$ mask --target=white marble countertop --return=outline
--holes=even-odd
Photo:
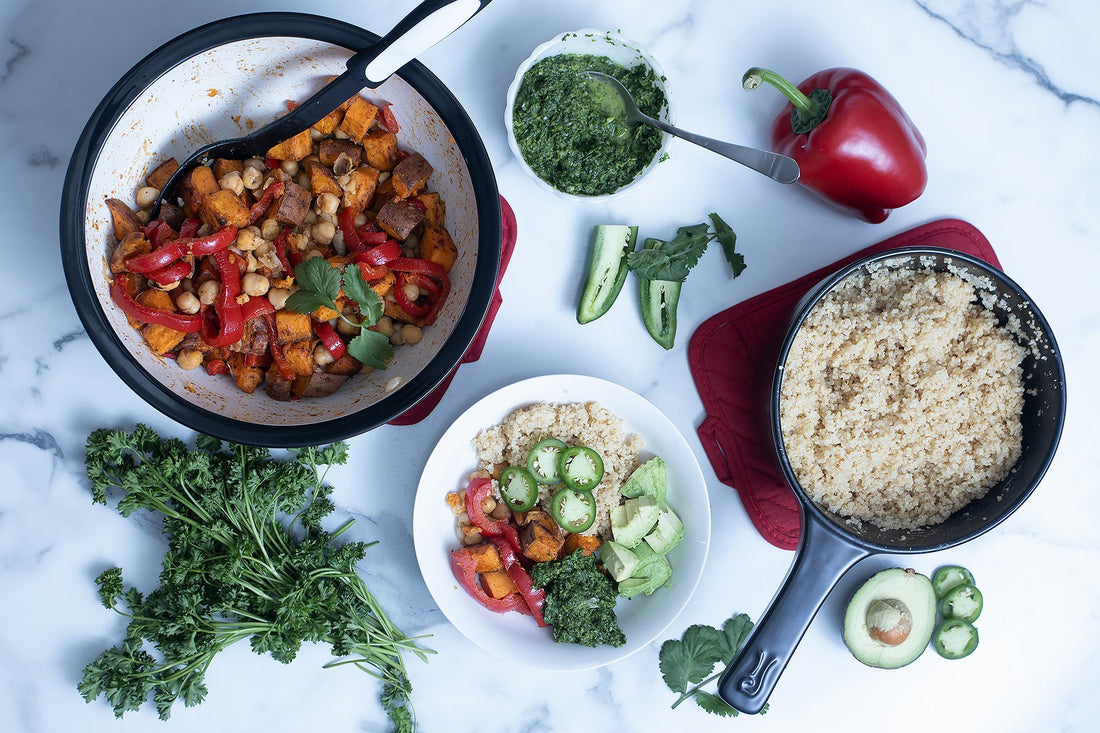
[[[1100,310],[1093,295],[1100,266],[1100,152],[1099,7],[1094,1],[920,0],[749,3],[558,0],[498,0],[462,31],[421,57],[463,103],[484,137],[502,192],[517,213],[520,239],[502,287],[504,303],[480,361],[463,367],[435,413],[416,426],[380,428],[351,440],[352,464],[330,474],[339,508],[357,518],[356,538],[380,541],[361,570],[391,616],[406,632],[430,634],[431,662],[409,661],[418,720],[424,731],[709,730],[1093,730],[1099,716],[1100,552],[1096,495],[1100,402],[1089,364],[1100,358]],[[573,673],[537,672],[499,662],[465,640],[438,611],[418,573],[411,534],[413,495],[424,460],[449,422],[482,395],[524,377],[575,371],[616,381],[657,405],[688,439],[707,477],[714,520],[709,560],[697,593],[664,638],[697,623],[718,625],[737,610],[759,618],[793,559],[756,535],[734,491],[717,481],[694,432],[704,413],[689,372],[685,347],[692,331],[714,313],[908,228],[943,217],[964,218],[987,234],[1008,273],[1039,303],[1061,343],[1071,396],[1061,447],[1038,491],[1006,523],[970,543],[936,554],[869,559],[840,583],[815,620],[775,690],[767,716],[717,719],[689,703],[674,710],[657,668],[658,643],[603,669]],[[6,256],[0,274],[0,468],[0,731],[384,730],[373,680],[352,670],[321,671],[327,650],[309,647],[288,667],[239,647],[224,653],[208,672],[208,701],[159,724],[151,708],[116,721],[103,699],[86,705],[75,690],[84,664],[121,637],[122,621],[99,605],[92,578],[115,563],[152,583],[163,546],[158,525],[92,505],[83,469],[83,442],[92,428],[147,423],[166,434],[190,435],[137,398],[106,364],[84,333],[68,294],[58,256],[58,199],[67,161],[87,117],[114,81],[148,52],[186,29],[236,13],[278,9],[316,12],[384,32],[413,4],[323,0],[313,3],[194,0],[169,4],[13,0],[0,5],[0,247]],[[659,59],[668,74],[682,127],[720,138],[763,146],[779,95],[742,92],[739,77],[749,65],[768,65],[798,80],[824,67],[853,66],[870,72],[899,98],[927,140],[930,181],[923,196],[879,225],[866,225],[686,143],[675,142],[658,180],[611,204],[580,206],[554,199],[526,179],[507,147],[503,119],[506,87],[529,50],[558,32],[584,27],[619,29]],[[667,353],[649,340],[634,308],[621,308],[583,328],[573,316],[591,226],[620,219],[662,233],[716,210],[736,229],[749,270],[730,283],[718,253],[709,251],[684,288],[676,347]],[[947,562],[972,568],[987,599],[979,650],[964,662],[946,662],[930,652],[907,668],[887,672],[862,667],[845,649],[838,624],[846,597],[871,570],[900,563],[927,573]],[[370,456],[391,456],[382,469],[371,469]]]

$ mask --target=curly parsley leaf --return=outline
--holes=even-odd
[[[393,346],[385,335],[377,331],[364,329],[347,344],[348,353],[357,360],[375,368],[383,369],[393,357],[394,353]]]
[[[98,588],[98,594],[103,605],[109,609],[114,608],[119,598],[124,592],[121,568],[115,567],[102,572],[95,580]]]

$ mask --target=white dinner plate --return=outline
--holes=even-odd
[[[689,445],[667,417],[642,397],[616,384],[588,376],[552,375],[523,380],[488,394],[462,414],[443,435],[427,461],[417,492],[413,520],[414,543],[419,566],[431,595],[450,622],[473,643],[500,659],[542,669],[573,670],[594,668],[615,662],[645,647],[665,631],[687,604],[702,574],[708,551],[710,535],[710,508],[703,474]],[[622,419],[624,432],[638,434],[644,441],[643,460],[658,454],[666,461],[669,481],[668,501],[685,524],[685,539],[667,555],[674,572],[669,582],[651,595],[619,600],[615,610],[626,637],[625,645],[592,647],[554,643],[551,628],[539,628],[531,617],[517,613],[496,614],[483,607],[460,586],[450,567],[450,551],[460,546],[455,531],[455,518],[444,498],[449,491],[464,490],[467,476],[477,468],[476,452],[472,442],[480,430],[499,424],[514,409],[540,402],[563,403],[595,401]]]

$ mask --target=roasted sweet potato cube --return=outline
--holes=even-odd
[[[518,589],[508,572],[504,570],[498,570],[481,574],[481,581],[486,593],[495,599],[499,599],[504,598],[513,593],[518,592]]]
[[[309,315],[283,309],[276,311],[275,316],[276,333],[280,344],[285,345],[291,343],[309,339],[313,335]]]
[[[348,174],[348,183],[343,187],[342,207],[359,212],[365,209],[373,199],[380,173],[377,169],[367,166],[360,166]]]
[[[475,571],[478,573],[486,573],[505,569],[498,550],[495,545],[486,542],[467,547],[471,556],[475,563]]]
[[[342,153],[347,156],[354,168],[362,162],[363,150],[360,145],[349,140],[337,139],[327,139],[321,141],[318,147],[318,156],[321,163],[332,168]]]
[[[294,399],[293,386],[293,382],[282,377],[280,371],[276,366],[269,367],[265,374],[265,390],[270,398],[280,401],[288,401]]]
[[[166,291],[154,288],[149,288],[136,296],[135,300],[140,304],[147,307],[174,312],[177,310],[171,294]]]
[[[560,527],[550,514],[537,505],[527,512],[526,517],[526,523],[528,524],[533,522],[541,525],[549,532],[557,536],[562,536],[562,531]],[[565,537],[562,537],[563,542]]]
[[[182,201],[185,214],[189,217],[195,217],[199,212],[205,196],[218,192],[220,188],[211,169],[205,166],[197,166],[185,174],[179,188],[180,197]]]
[[[243,173],[243,161],[239,160],[233,160],[220,158],[215,160],[212,166],[212,170],[216,179],[220,181],[223,177],[232,172]]]
[[[374,197],[370,205],[373,210],[378,211],[387,203],[398,200],[393,184],[391,175],[384,180],[380,181],[376,188]]]
[[[312,152],[312,136],[308,128],[290,138],[274,146],[267,151],[266,157],[282,161],[300,161]]]
[[[348,107],[339,126],[351,141],[358,142],[367,134],[377,115],[378,111],[377,107],[362,97],[357,95],[349,100]]]
[[[388,270],[384,273],[382,278],[371,283],[371,288],[380,296],[384,298],[390,291],[395,283],[396,277],[392,271]]]
[[[314,365],[313,356],[314,344],[312,339],[304,339],[283,345],[283,352],[291,369],[296,375],[303,377],[312,374]]]
[[[424,217],[424,221],[427,225],[445,227],[445,203],[438,193],[420,193],[416,197],[425,208]]]
[[[321,371],[314,371],[310,374],[302,376],[295,380],[293,389],[295,394],[301,397],[324,397],[334,393],[347,381],[348,376]]]
[[[424,189],[428,179],[433,171],[432,166],[418,153],[412,153],[396,164],[392,172],[394,190],[399,198],[406,198],[415,194]]]
[[[302,226],[309,211],[311,199],[311,193],[293,181],[287,180],[283,194],[277,199],[272,208],[274,217],[278,222],[295,227]]]
[[[218,229],[227,225],[242,228],[248,225],[250,210],[236,193],[229,189],[221,189],[205,196],[200,209],[200,215],[204,223],[212,229]]]
[[[107,198],[106,203],[110,213],[116,239],[121,240],[133,233],[141,231],[142,223],[135,212],[124,202],[115,198]]]
[[[600,538],[590,535],[586,535],[571,533],[566,536],[563,548],[563,553],[568,556],[578,549],[581,549],[585,555],[592,555],[599,547],[601,543]]]
[[[246,355],[239,352],[231,351],[226,360],[231,374],[238,387],[243,391],[250,394],[264,381],[264,370],[256,366],[246,366]]]
[[[359,373],[362,369],[363,364],[349,354],[345,354],[326,367],[326,371],[331,374],[340,374],[350,376]]]
[[[132,257],[150,252],[152,248],[151,243],[139,229],[129,234],[119,242],[111,253],[110,262],[110,272],[115,273],[126,271],[126,260]]]
[[[421,258],[434,262],[442,267],[447,271],[451,270],[457,259],[457,248],[449,233],[445,228],[437,226],[426,226],[421,234],[419,245],[419,254]]]
[[[339,125],[342,119],[343,112],[343,108],[338,108],[329,113],[324,117],[313,125],[312,128],[325,135],[331,134]]]
[[[151,187],[162,189],[169,179],[179,168],[179,164],[175,158],[171,158],[161,163],[146,175],[146,184]]]
[[[375,130],[370,132],[361,140],[367,163],[373,167],[383,171],[390,171],[398,164],[398,151],[396,135],[384,130]]]
[[[421,222],[424,216],[420,209],[407,201],[391,201],[382,206],[375,219],[376,224],[393,238],[403,242]]]
[[[181,342],[186,334],[159,324],[147,324],[141,328],[142,334],[148,343],[152,352],[159,355],[169,352]]]
[[[338,196],[343,196],[343,190],[338,182],[336,177],[330,169],[319,161],[308,167],[311,193],[315,196],[325,193],[329,193]]]
[[[563,538],[560,531],[553,532],[541,523],[537,521],[529,521],[520,534],[521,545],[523,549],[523,554],[534,562],[544,562],[556,559],[564,543]]]

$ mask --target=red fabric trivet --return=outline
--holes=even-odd
[[[500,196],[502,219],[502,237],[500,261],[497,277],[496,287],[483,323],[460,362],[442,381],[435,389],[406,411],[389,422],[390,425],[409,425],[417,423],[429,415],[443,397],[461,364],[477,361],[480,357],[493,322],[502,302],[499,286],[513,252],[517,236],[517,227],[515,215],[507,201]]]
[[[965,221],[944,219],[904,232],[791,282],[736,305],[709,318],[694,332],[688,347],[689,365],[706,413],[696,432],[720,482],[735,488],[754,526],[767,541],[782,549],[796,549],[801,515],[794,493],[779,473],[771,438],[768,398],[778,351],[798,300],[815,284],[842,267],[870,254],[906,246],[933,246],[953,249],[979,258],[1001,268],[995,253],[984,235]]]

